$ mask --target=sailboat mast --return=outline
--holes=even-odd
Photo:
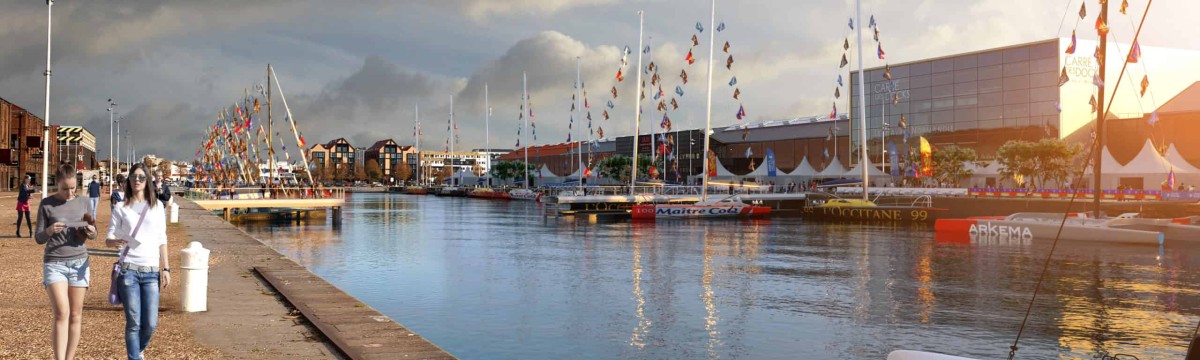
[[[488,98],[488,85],[485,81],[485,145],[486,149],[484,152],[488,171],[490,172],[491,166],[490,130],[490,106]],[[490,175],[487,175],[487,186],[491,187]]]
[[[583,160],[582,162],[583,131],[582,126],[578,126],[579,136],[577,140],[580,145],[575,149],[578,154],[578,172],[579,170],[578,187],[581,192],[583,188]],[[583,114],[582,103],[581,68],[581,61],[580,57],[577,57],[577,78],[575,83],[577,92],[576,101],[576,115]],[[582,117],[581,117],[581,124],[583,119]]]
[[[641,99],[642,89],[641,85],[642,63],[642,53],[644,25],[644,11],[638,10],[639,22],[638,64],[636,72],[636,79],[635,86],[637,90],[634,95],[635,125],[635,134],[633,138],[632,163],[630,186],[630,195],[635,195],[635,188],[637,172],[638,149],[640,137]]]
[[[710,52],[708,62],[707,81],[706,88],[707,92],[706,117],[706,126],[703,135],[703,152],[706,158],[703,164],[701,202],[707,201],[709,162],[707,158],[710,146],[711,119],[712,107],[712,95],[713,63],[715,36],[715,12],[716,0],[713,0],[709,31],[710,31],[710,44],[709,48]]]
[[[281,99],[285,107],[285,112],[290,124],[291,129],[295,138],[297,144],[300,148],[302,161],[305,169],[309,169],[308,157],[304,156],[303,149],[304,145],[302,144],[298,130],[296,127],[294,118],[287,103],[285,94],[282,89],[281,83],[278,81],[278,77],[276,73],[275,74],[272,67],[271,69],[271,74],[275,80],[275,86],[280,88]],[[315,185],[315,182],[313,181],[311,171],[306,171],[309,183]]]
[[[858,76],[859,84],[858,88],[859,96],[860,109],[858,118],[860,122],[860,165],[862,169],[862,186],[863,192],[862,197],[864,201],[869,200],[868,189],[868,161],[866,144],[867,140],[866,125],[866,108],[865,85],[862,60],[863,58],[862,41],[861,4],[862,0],[856,0],[856,21],[860,25],[856,28],[858,55]]]
[[[528,173],[528,169],[529,165],[528,160],[528,149],[530,145],[528,142],[528,107],[527,78],[527,74],[523,72],[522,111],[521,116],[524,122],[523,127],[522,138],[527,141],[524,150],[524,162],[522,171],[524,175],[524,181],[523,185],[525,189],[529,188],[530,177]]]
[[[266,136],[267,138],[268,150],[270,165],[270,177],[268,180],[268,187],[273,186],[273,182],[276,176],[276,163],[275,152],[273,144],[273,121],[272,114],[271,69],[271,65],[267,64],[267,80],[266,93],[267,97],[266,101],[268,116],[268,128]],[[299,149],[303,152],[304,149]]]
[[[420,139],[421,131],[419,117],[419,105],[414,104],[415,147],[414,151],[416,152],[417,159],[416,164],[416,178],[418,187],[422,184],[421,171],[422,166],[420,148]]]
[[[1097,52],[1102,55],[1097,58],[1099,69],[1098,73],[1099,81],[1098,86],[1097,109],[1105,109],[1105,111],[1098,111],[1096,120],[1095,133],[1096,137],[1094,141],[1096,145],[1094,164],[1094,198],[1093,202],[1095,218],[1099,219],[1101,215],[1101,200],[1104,196],[1102,192],[1102,155],[1105,144],[1105,119],[1106,115],[1105,103],[1105,85],[1107,61],[1107,36],[1101,35],[1099,41]],[[1108,21],[1108,6],[1107,2],[1101,2],[1101,6],[1100,21]]]

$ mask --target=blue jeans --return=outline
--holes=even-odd
[[[90,205],[88,210],[90,213],[93,219],[97,218],[96,217],[96,213],[98,209],[97,206],[98,206],[99,198],[97,197],[90,197],[89,200],[90,200],[89,205]]]
[[[140,272],[127,269],[121,271],[121,285],[119,291],[124,308],[126,318],[125,333],[125,340],[128,359],[133,360],[141,360],[140,354],[145,350],[158,324],[159,291],[159,272]]]

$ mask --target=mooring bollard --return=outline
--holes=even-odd
[[[192,241],[189,246],[181,251],[181,267],[184,271],[182,279],[182,306],[185,312],[198,312],[207,310],[206,303],[207,295],[208,265],[210,250],[204,248],[200,242]]]
[[[178,204],[172,201],[170,205],[170,213],[169,217],[170,223],[179,223],[179,208]]]

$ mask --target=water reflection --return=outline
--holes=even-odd
[[[340,228],[327,223],[298,226],[247,226],[247,231],[453,353],[464,358],[749,358],[880,359],[896,348],[928,350],[982,358],[1004,357],[1019,325],[1049,244],[935,240],[928,229],[862,224],[807,224],[797,220],[637,223],[605,217],[547,218],[538,204],[392,195],[353,195]],[[1061,243],[1017,354],[1023,358],[1089,358],[1102,351],[1126,353],[1145,358],[1178,357],[1184,352],[1200,306],[1200,277],[1196,247],[1155,247]]]

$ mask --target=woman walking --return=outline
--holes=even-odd
[[[160,290],[170,285],[170,277],[164,208],[149,185],[150,177],[145,165],[140,163],[134,165],[130,170],[124,186],[125,201],[118,203],[114,207],[105,243],[110,247],[125,246],[125,254],[120,275],[118,292],[123,304],[126,318],[125,338],[128,360],[140,360],[158,324],[158,311]]]
[[[90,283],[89,259],[85,241],[96,237],[94,221],[88,213],[87,199],[75,197],[76,189],[75,168],[70,165],[62,165],[56,170],[57,190],[52,196],[43,198],[39,206],[37,231],[34,236],[37,244],[45,244],[43,272],[44,277],[43,284],[47,292],[54,315],[52,342],[56,360],[73,359],[80,337],[83,302]]]
[[[21,238],[20,225],[22,218],[24,218],[29,235],[29,236],[33,236],[32,220],[30,216],[29,201],[31,195],[35,193],[35,189],[32,185],[32,176],[26,175],[18,190],[19,190],[16,208],[18,215],[16,226],[16,237]]]

